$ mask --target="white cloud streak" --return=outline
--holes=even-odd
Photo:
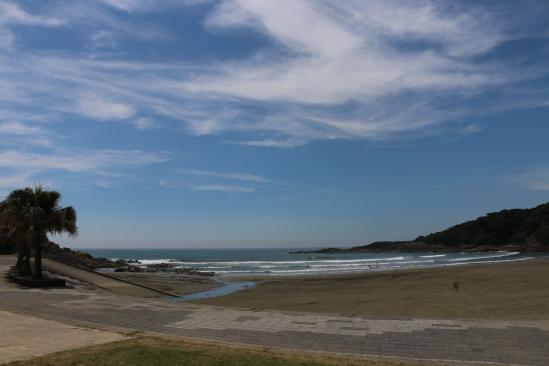
[[[65,24],[66,21],[53,17],[29,14],[14,2],[3,0],[0,4],[0,24],[16,24],[32,26],[59,26]]]
[[[56,136],[42,126],[36,125],[35,120],[30,123],[23,123],[15,121],[7,122],[0,123],[0,146],[20,147],[37,146],[47,147],[53,145]],[[30,115],[28,119],[32,119]],[[2,117],[0,112],[0,119]]]
[[[52,150],[42,153],[38,153],[10,150],[0,152],[0,190],[13,189],[19,188],[40,182],[44,183],[44,177],[52,173],[59,176],[61,186],[68,175],[77,175],[79,187],[88,184],[99,184],[105,187],[113,182],[105,182],[105,178],[120,178],[137,168],[166,162],[171,159],[164,154],[152,153],[136,150],[111,150],[89,149],[64,149],[62,150]],[[48,178],[48,182],[52,181]]]
[[[5,123],[0,123],[0,134],[24,135],[34,135],[42,133],[42,129],[40,127],[32,126],[25,124],[17,122],[7,122]]]
[[[211,191],[230,192],[247,193],[251,193],[255,191],[255,189],[250,187],[241,186],[235,185],[201,185],[193,187],[194,190],[199,191]]]
[[[16,174],[7,176],[5,175],[0,176],[0,193],[7,189],[12,189],[18,187],[22,187],[32,185],[31,174]]]
[[[305,145],[307,144],[307,141],[302,139],[273,139],[268,139],[261,140],[239,141],[226,141],[226,143],[233,144],[251,146],[263,147],[286,148],[292,148]]]
[[[535,93],[513,86],[547,74],[546,64],[524,67],[519,64],[479,60],[505,41],[516,37],[514,30],[537,15],[526,6],[484,7],[480,4],[468,6],[422,0],[412,4],[406,1],[350,1],[339,2],[295,0],[223,0],[205,20],[206,28],[229,34],[235,28],[247,28],[265,35],[272,42],[252,57],[208,64],[166,62],[150,63],[92,57],[79,58],[59,52],[55,55],[34,53],[18,54],[0,53],[0,101],[10,113],[16,114],[39,105],[43,114],[57,120],[68,114],[100,121],[130,120],[135,127],[143,130],[158,126],[149,121],[163,120],[183,124],[190,134],[205,135],[239,132],[246,135],[225,142],[258,147],[292,148],[320,139],[388,139],[405,134],[416,134],[435,126],[454,121],[471,114],[491,113],[506,107],[512,100],[515,106],[539,106],[548,98],[546,89]],[[111,40],[119,33],[129,34],[136,25],[116,22],[108,10],[127,12],[160,11],[196,3],[196,1],[166,1],[103,0],[100,9],[93,8],[86,22],[96,21],[102,25],[101,34],[108,35],[110,48],[123,45]],[[30,15],[8,1],[11,7],[3,24],[22,22],[53,26],[61,25],[66,20],[60,17]],[[465,105],[472,100],[480,99],[497,88],[512,91],[500,96],[492,97],[473,111]],[[64,15],[77,13],[68,5],[59,8]],[[9,43],[11,38],[2,36],[0,24],[0,42]],[[98,34],[95,28],[89,42]]]
[[[384,96],[407,91],[449,91],[464,88],[485,87],[507,81],[505,74],[471,64],[465,56],[480,54],[489,51],[504,39],[502,32],[487,16],[479,17],[474,10],[460,9],[458,15],[437,10],[429,0],[414,3],[395,1],[371,2],[342,2],[340,6],[331,4],[328,12],[322,1],[314,2],[300,0],[282,1],[228,0],[221,3],[207,24],[220,28],[232,26],[250,27],[263,32],[292,51],[296,56],[270,62],[264,58],[248,62],[224,65],[214,77],[199,77],[187,86],[191,91],[223,94],[260,101],[280,101],[319,104],[338,104],[353,100],[365,101]],[[433,48],[404,52],[390,46],[394,38],[404,41],[431,41],[443,46],[439,52]],[[247,16],[233,16],[237,11]],[[459,60],[452,56],[463,56]]]
[[[118,10],[126,12],[158,11],[163,9],[177,7],[194,5],[202,3],[212,2],[212,0],[101,0],[99,1]]]
[[[15,36],[13,32],[9,28],[10,26],[17,25],[31,26],[56,27],[64,25],[66,21],[53,17],[29,14],[16,3],[8,0],[4,0],[0,2],[0,51],[2,48],[7,49],[12,47],[14,42]]]
[[[177,172],[188,175],[216,178],[243,181],[249,182],[260,183],[275,183],[275,181],[261,176],[245,173],[236,173],[218,172],[212,171],[194,170],[182,169]]]
[[[57,152],[51,152],[46,154],[22,152],[18,151],[6,151],[0,152],[0,167],[6,168],[23,169],[28,169],[36,171],[49,170],[59,170],[74,173],[103,174],[107,173],[113,169],[135,167],[165,162],[169,160],[169,158],[160,154],[151,153],[135,150],[101,150],[79,149],[70,149],[72,150]]]
[[[508,181],[522,189],[526,190],[535,191],[549,191],[549,166],[541,166],[539,167],[535,167],[507,178],[507,182]]]
[[[138,118],[137,120],[133,121],[133,124],[137,129],[142,130],[146,130],[157,129],[162,127],[161,124],[160,124],[149,118],[143,118]]]
[[[112,101],[93,95],[86,95],[81,97],[76,103],[72,112],[88,117],[99,120],[108,120],[127,119],[134,116],[136,112],[135,108],[132,106]],[[67,110],[71,112],[71,109]]]

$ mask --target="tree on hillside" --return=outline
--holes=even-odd
[[[12,240],[17,242],[18,258],[17,269],[22,274],[30,274],[30,256],[31,248],[34,252],[34,268],[32,272],[33,278],[42,278],[42,249],[49,241],[48,234],[61,234],[66,233],[72,236],[76,236],[78,232],[76,221],[76,212],[73,207],[60,207],[61,194],[55,191],[44,190],[40,185],[33,188],[28,188],[12,191],[0,205],[0,227],[8,236]]]
[[[520,245],[535,244],[541,248],[545,247],[549,247],[549,203],[545,203],[534,208],[528,209],[519,209],[503,210],[498,212],[494,212],[478,218],[449,228],[440,232],[430,234],[426,236],[420,236],[414,240],[430,244],[443,244],[449,247],[458,247],[462,245],[495,245],[493,246],[520,244]]]

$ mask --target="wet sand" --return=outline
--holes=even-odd
[[[274,277],[259,276],[245,279],[258,282],[256,287],[221,297],[197,301],[199,303],[238,307],[342,314],[378,317],[414,318],[469,319],[520,319],[524,320],[549,319],[549,258],[531,261],[490,264],[474,264],[458,266],[423,269],[413,269],[376,273],[332,276]],[[459,291],[454,290],[454,281],[459,281]]]

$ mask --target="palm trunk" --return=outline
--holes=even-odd
[[[22,275],[29,275],[32,273],[31,266],[31,259],[30,250],[28,250],[24,253],[23,262]]]
[[[16,265],[16,269],[19,274],[24,274],[22,273],[23,271],[24,259],[24,255],[20,250],[18,253],[18,259]]]
[[[21,275],[30,275],[31,273],[30,252],[26,249],[21,249],[18,253],[18,260],[16,266],[17,271]]]
[[[36,279],[41,279],[43,278],[42,267],[42,243],[40,239],[37,239],[35,243],[35,252],[34,267],[33,278]]]

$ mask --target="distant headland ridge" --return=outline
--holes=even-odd
[[[397,252],[420,252],[425,251],[440,252],[463,251],[499,251],[544,252],[549,251],[549,202],[533,208],[527,209],[511,209],[494,212],[478,218],[449,228],[445,230],[424,236],[420,236],[413,240],[407,241],[380,241],[369,244],[347,248],[323,248],[318,250],[289,252],[293,254],[300,253],[323,253],[328,254],[347,253],[382,252],[392,251]]]

